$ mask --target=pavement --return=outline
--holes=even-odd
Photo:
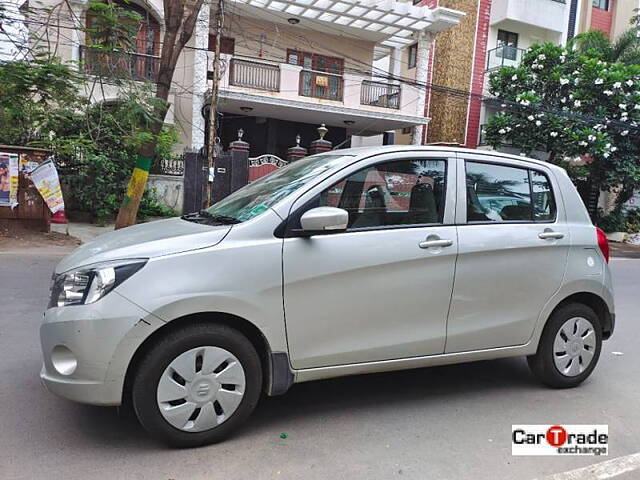
[[[579,389],[553,390],[541,386],[531,375],[522,357],[401,372],[335,379],[296,385],[283,397],[264,398],[247,424],[232,439],[220,444],[189,450],[170,450],[150,439],[134,419],[114,409],[79,405],[56,397],[42,389],[38,377],[41,364],[38,329],[47,299],[51,272],[61,252],[0,252],[2,301],[0,321],[0,479],[151,479],[155,480],[184,479],[306,479],[519,479],[586,480],[611,478],[630,480],[640,478],[640,442],[640,349],[636,346],[640,333],[639,311],[640,259],[614,258],[611,263],[616,290],[617,322],[615,335],[604,344],[601,359],[593,375]],[[609,457],[512,457],[511,452],[511,424],[608,424],[611,442]]]

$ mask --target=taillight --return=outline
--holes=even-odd
[[[606,235],[602,229],[596,227],[597,234],[598,246],[602,253],[607,263],[609,262],[610,252],[609,244]]]

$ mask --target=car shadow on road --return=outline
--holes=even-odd
[[[239,435],[259,435],[282,426],[283,421],[290,425],[296,422],[319,420],[337,412],[341,415],[357,414],[362,411],[380,409],[391,409],[397,411],[405,406],[423,408],[463,399],[471,404],[475,398],[503,390],[515,391],[544,388],[532,377],[523,358],[509,358],[503,359],[387,373],[355,376],[297,384],[285,395],[277,397],[263,397],[252,418]],[[76,434],[82,441],[105,448],[157,449],[159,444],[150,439],[136,420],[131,410],[80,405],[65,402],[64,416],[69,428],[76,430]]]
[[[256,428],[269,428],[270,424],[285,417],[292,422],[301,417],[312,416],[322,418],[336,411],[342,413],[367,409],[397,409],[406,406],[427,407],[431,405],[441,405],[445,402],[463,399],[471,404],[474,398],[502,390],[514,391],[523,389],[527,390],[543,388],[530,372],[523,357],[502,359],[393,372],[337,378],[294,385],[286,395],[279,397],[264,397],[251,422]]]

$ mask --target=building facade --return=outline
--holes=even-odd
[[[391,77],[391,71],[375,68],[375,61],[386,56],[397,58],[413,54],[424,72],[433,40],[442,32],[456,27],[465,13],[448,8],[422,6],[399,0],[226,0],[224,4],[222,36],[216,37],[217,12],[206,3],[200,13],[193,36],[180,57],[173,80],[170,98],[171,108],[167,120],[178,128],[181,148],[200,149],[205,145],[209,129],[204,116],[211,94],[215,45],[220,41],[221,63],[217,115],[219,137],[224,146],[236,139],[238,129],[242,128],[255,156],[267,153],[282,156],[300,134],[303,147],[317,137],[316,128],[323,122],[329,129],[327,140],[347,146],[352,136],[359,138],[402,129],[419,129],[418,139],[429,119],[425,115],[425,86]],[[160,49],[165,34],[162,0],[134,0],[117,3],[140,14],[142,18],[135,41],[135,51],[111,54],[92,47],[85,34],[92,21],[87,0],[31,0],[22,6],[32,34],[32,46],[53,49],[65,60],[74,61],[91,76],[100,77],[100,88],[88,87],[87,94],[96,102],[117,101],[120,86],[107,80],[112,70],[125,71],[135,80],[155,82],[158,70]],[[44,12],[54,7],[56,22],[46,22]]]

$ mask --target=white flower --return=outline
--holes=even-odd
[[[542,61],[546,60],[546,56],[543,54],[539,54],[537,58]]]
[[[523,99],[521,101],[520,99],[520,104],[524,106],[529,106],[531,102],[529,100]]]
[[[611,147],[611,143],[607,143],[605,146],[606,149],[610,149]]]
[[[634,104],[634,109],[636,110],[640,110],[640,104],[636,104],[635,106]]]
[[[613,84],[613,88],[619,89],[620,87],[621,89],[622,83],[620,82],[616,82]]]
[[[575,100],[574,102],[574,106],[576,107],[580,107],[581,105],[581,101],[579,100]]]
[[[593,135],[589,135],[588,138],[589,141],[594,142],[596,139],[597,138]]]
[[[626,110],[627,106],[626,104],[620,104],[618,105],[620,109],[625,110]]]
[[[498,133],[502,135],[506,134],[506,130],[504,129],[500,129]]]
[[[506,108],[507,105],[503,103],[502,105],[501,103],[501,107],[503,108]]]
[[[629,131],[627,130],[625,130],[621,132],[621,136],[627,136],[629,133]]]
[[[614,95],[613,94],[614,92],[610,90],[607,90],[603,91],[604,94],[608,96]]]
[[[512,77],[512,81],[514,81],[518,80],[518,78],[517,74],[514,74]]]
[[[512,128],[511,127],[507,127],[506,130],[506,132],[511,132]]]
[[[626,84],[630,87],[634,85],[634,84],[633,80],[629,80],[631,79],[627,80]]]
[[[601,78],[597,78],[594,83],[596,84],[594,85],[600,85],[604,83],[604,80]]]
[[[573,100],[574,96],[575,95],[571,94],[569,95],[569,99]]]
[[[618,148],[614,146],[615,147],[611,147],[610,151],[613,152],[617,151]]]
[[[539,120],[538,120],[535,122],[536,126],[541,126],[542,122]]]
[[[574,81],[574,85],[578,85],[580,83],[580,79],[578,78],[577,77]]]
[[[527,117],[529,121],[531,121],[535,120],[535,117],[532,115],[530,115]]]
[[[589,144],[585,141],[580,141],[579,144],[581,146],[586,146]]]
[[[560,80],[560,84],[563,85],[568,85],[566,84],[570,83],[570,80],[566,78],[561,78]]]
[[[564,103],[562,104],[566,103],[567,100],[564,96],[561,100],[561,103]]]
[[[561,55],[559,58],[561,63],[565,63],[566,59],[566,56],[565,55]]]
[[[608,152],[603,154],[604,158],[609,158],[610,154]]]
[[[558,136],[558,132],[552,131],[551,133],[550,131],[550,136],[554,138]]]

